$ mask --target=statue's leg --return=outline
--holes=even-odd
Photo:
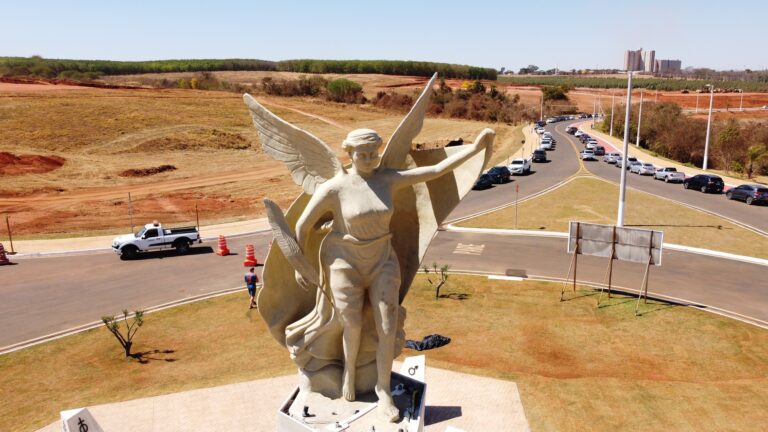
[[[344,366],[342,379],[342,396],[349,401],[355,400],[355,387],[356,365],[361,340],[362,320],[362,313],[364,301],[364,288],[357,272],[345,261],[337,258],[330,266],[328,280],[341,321],[343,329],[343,340]]]
[[[390,382],[392,365],[394,358],[394,345],[396,337],[398,323],[399,303],[400,274],[399,265],[393,253],[381,268],[369,291],[370,299],[373,308],[375,321],[378,334],[377,359],[377,382],[375,390],[379,399],[378,408],[391,421],[397,421],[399,417],[399,412],[394,403],[391,395]]]

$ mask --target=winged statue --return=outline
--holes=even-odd
[[[317,137],[279,118],[248,94],[244,95],[265,153],[286,165],[293,180],[304,190],[285,213],[273,202],[264,200],[277,247],[269,250],[263,273],[263,287],[258,296],[258,310],[276,340],[286,348],[299,370],[300,392],[319,393],[328,398],[355,400],[357,395],[374,391],[378,400],[378,409],[391,421],[397,421],[400,414],[393,401],[390,386],[392,362],[403,348],[405,309],[401,306],[428,246],[441,223],[469,190],[489,160],[495,133],[490,129],[483,130],[473,144],[425,151],[413,151],[413,141],[421,131],[437,75],[435,74],[379,154],[383,139],[371,128],[350,131],[341,146],[352,162],[346,167],[328,146]]]

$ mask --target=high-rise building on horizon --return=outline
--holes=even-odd
[[[668,74],[676,74],[680,73],[682,68],[680,60],[656,60],[655,65],[655,73],[663,75]]]
[[[643,70],[647,73],[655,73],[655,50],[647,50],[642,52],[642,56]]]
[[[639,50],[626,50],[624,58],[624,70],[630,71],[634,71],[643,70],[642,48]]]

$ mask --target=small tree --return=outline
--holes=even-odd
[[[126,357],[131,357],[132,340],[138,330],[143,324],[143,311],[135,311],[131,322],[129,323],[128,315],[128,310],[124,308],[122,321],[125,322],[126,331],[124,336],[122,332],[121,332],[119,324],[120,319],[116,316],[103,316],[102,319],[103,323],[119,342],[124,349]]]
[[[747,178],[752,178],[753,174],[760,168],[764,160],[768,159],[768,149],[765,145],[759,144],[752,144],[747,150],[746,158],[747,164],[746,172]]]
[[[438,264],[435,262],[433,262],[431,271],[440,279],[433,280],[429,275],[431,270],[425,265],[423,268],[424,273],[427,275],[427,279],[430,284],[435,288],[435,298],[439,299],[440,290],[445,284],[449,276],[448,271],[450,266],[446,264],[438,268]]]

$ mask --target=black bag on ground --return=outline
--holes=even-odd
[[[432,334],[434,335],[425,336],[421,342],[419,342],[412,340],[407,340],[405,345],[407,349],[408,348],[413,349],[419,351],[432,349],[441,347],[450,343],[451,339],[448,337],[437,334]]]

